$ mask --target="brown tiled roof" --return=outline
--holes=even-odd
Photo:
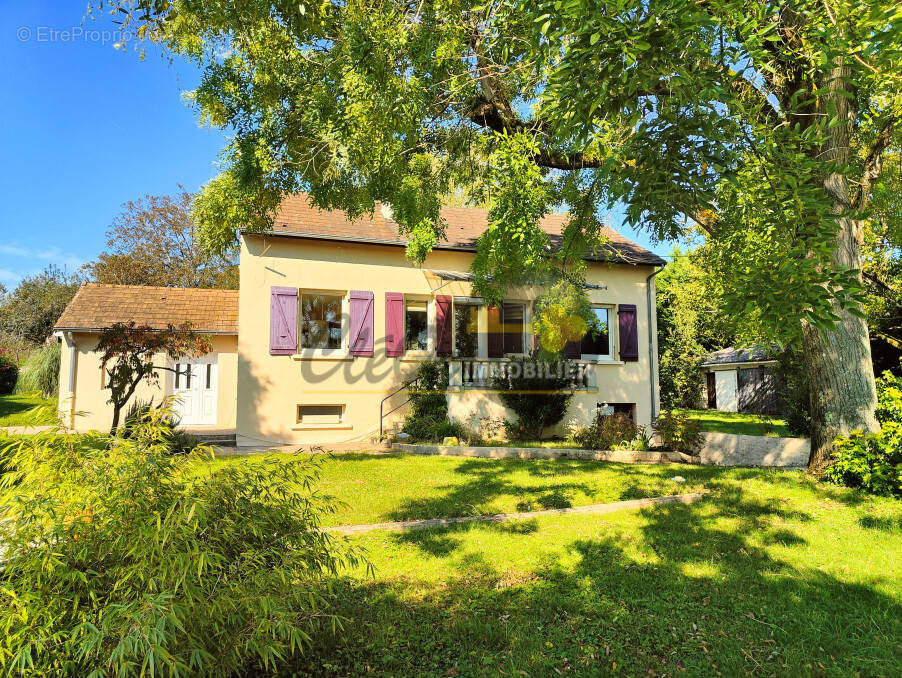
[[[295,194],[284,199],[274,219],[273,234],[286,236],[395,245],[406,245],[406,241],[399,233],[398,224],[384,215],[378,202],[373,216],[366,215],[352,221],[341,211],[325,211],[312,206],[305,194]],[[437,248],[475,251],[477,238],[487,228],[488,214],[486,209],[463,207],[443,207],[441,213],[446,225],[446,237]],[[662,265],[664,260],[607,227],[603,227],[603,233],[609,241],[602,251],[588,258],[595,260],[640,264]],[[561,235],[568,218],[568,214],[551,214],[542,219],[541,226],[551,237],[553,245],[560,243]]]
[[[230,290],[98,284],[86,283],[80,287],[55,325],[55,329],[99,330],[108,327],[117,322],[134,322],[138,325],[145,325],[155,329],[164,329],[170,324],[178,326],[190,321],[196,330],[208,333],[238,334],[238,290]]]

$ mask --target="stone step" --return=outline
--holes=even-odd
[[[601,450],[590,450],[578,448],[501,447],[474,447],[393,443],[392,449],[414,454],[498,458],[543,459],[565,459],[618,462],[623,463],[684,463],[679,452],[663,451]]]

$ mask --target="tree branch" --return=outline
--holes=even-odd
[[[882,170],[883,155],[890,142],[898,118],[896,114],[891,114],[884,121],[872,143],[864,164],[863,170],[859,185],[852,202],[853,209],[860,210],[864,209],[869,202],[872,189]]]

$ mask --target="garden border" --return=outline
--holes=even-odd
[[[531,459],[568,459],[584,461],[603,461],[627,463],[679,463],[683,460],[678,452],[618,450],[590,450],[579,448],[506,447],[498,446],[462,446],[428,445],[404,443],[392,443],[392,450],[414,454],[440,456],[456,456],[501,459],[508,458]]]

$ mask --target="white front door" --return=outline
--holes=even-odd
[[[217,362],[215,354],[195,359],[183,359],[176,362],[173,392],[175,399],[174,408],[181,426],[212,426],[216,425],[218,382]]]

